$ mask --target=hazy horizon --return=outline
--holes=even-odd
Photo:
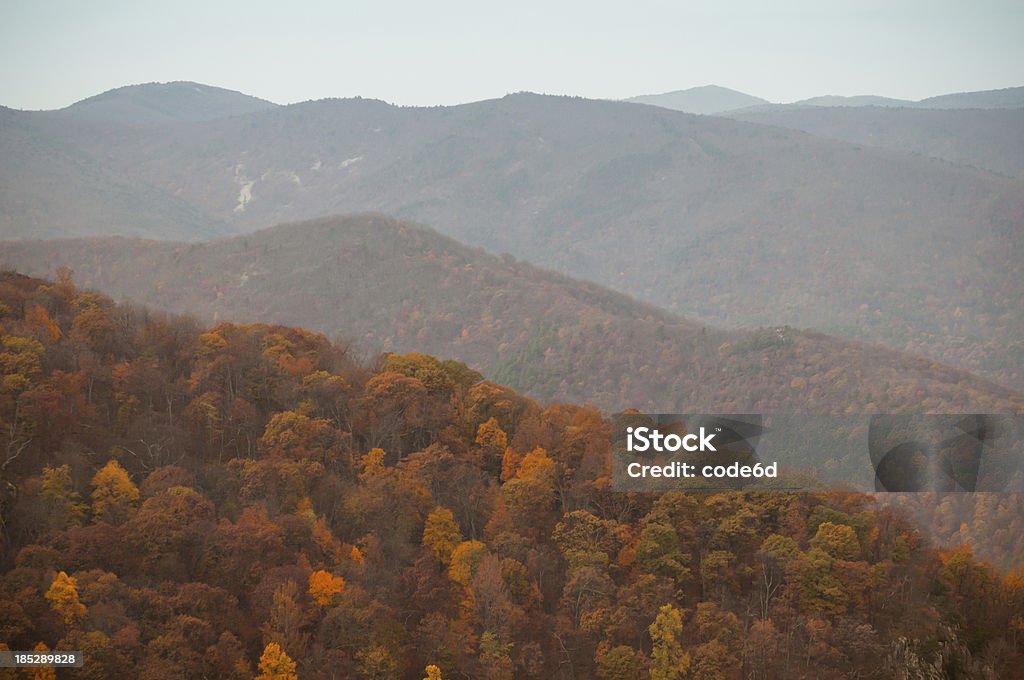
[[[365,96],[401,105],[459,104],[522,91],[614,99],[715,84],[781,103],[822,95],[874,95],[913,100],[955,92],[1000,89],[1024,84],[1024,47],[1017,38],[1024,27],[1024,5],[996,0],[980,4],[910,2],[896,6],[872,0],[837,7],[797,0],[765,7],[753,2],[678,5],[654,1],[631,5],[630,10],[573,1],[552,7],[538,3],[490,7],[458,0],[426,6],[411,3],[385,7],[346,7],[317,2],[297,7],[231,2],[149,6],[117,0],[101,8],[60,1],[12,6],[0,31],[0,89],[4,105],[20,109],[55,109],[117,87],[148,82],[192,81],[242,92],[282,104],[331,97]]]

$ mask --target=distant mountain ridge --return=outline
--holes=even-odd
[[[754,106],[769,104],[768,100],[716,85],[708,85],[658,94],[636,96],[624,100],[629,102],[647,104],[694,114],[712,114]]]
[[[787,107],[814,106],[823,107],[876,107],[930,109],[980,109],[984,110],[1003,109],[1017,109],[1024,108],[1024,87],[1003,88],[1005,89],[952,93],[930,97],[915,101],[871,95],[847,96],[830,95],[815,97],[787,104],[773,105]]]
[[[915,101],[874,95],[822,95],[787,103],[776,103],[738,91],[714,85],[707,85],[683,90],[630,97],[623,101],[659,106],[668,109],[698,114],[716,114],[738,112],[744,109],[763,110],[789,109],[799,107],[868,107],[946,109],[1013,109],[1024,108],[1024,87],[1015,87],[993,90],[944,94]]]
[[[916,102],[873,95],[840,96],[836,95],[823,95],[794,102],[788,106],[844,107],[859,107],[870,106],[893,107],[903,107],[914,106]]]
[[[921,154],[964,165],[971,165],[1011,177],[1024,177],[1024,109],[934,109],[850,106],[846,107],[777,107],[746,109],[722,114],[739,120],[799,130],[821,137],[836,139],[856,144]]]

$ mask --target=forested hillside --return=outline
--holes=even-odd
[[[227,225],[186,201],[145,183],[130,174],[116,171],[90,155],[36,125],[37,115],[0,107],[0,230],[6,238],[36,238],[47,235],[86,236],[98,233],[117,233],[164,238],[188,239],[205,238],[232,232]]]
[[[608,422],[597,409],[563,404],[544,407],[456,363],[420,354],[390,355],[364,367],[322,336],[298,328],[222,323],[206,328],[186,319],[123,306],[78,289],[65,271],[55,283],[5,273],[0,282],[0,417],[3,427],[3,540],[0,625],[11,649],[82,649],[88,678],[279,677],[325,678],[593,678],[621,680],[684,678],[1010,678],[1024,662],[1024,577],[997,573],[962,549],[938,552],[900,515],[856,494],[640,495],[610,492]]]
[[[944,110],[878,107],[814,107],[767,107],[746,111],[732,111],[729,116],[740,120],[800,130],[822,137],[838,139],[857,144],[910,152],[984,169],[1012,177],[1024,177],[1024,108],[983,110]]]
[[[138,303],[199,316],[206,321],[269,322],[298,326],[353,341],[361,350],[421,351],[462,360],[491,377],[540,399],[588,403],[610,410],[639,408],[654,412],[725,412],[846,414],[906,411],[1004,413],[1024,412],[1021,394],[924,358],[783,326],[750,331],[726,331],[688,321],[609,290],[465,246],[425,228],[378,215],[357,215],[288,225],[212,243],[190,244],[114,239],[5,243],[0,251],[0,265],[50,277],[61,264],[72,268],[80,285]]]

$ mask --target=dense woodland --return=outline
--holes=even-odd
[[[322,336],[298,328],[222,323],[204,329],[192,320],[129,307],[77,289],[66,271],[53,283],[6,273],[0,281],[0,401],[3,545],[0,579],[0,637],[13,649],[82,649],[88,664],[75,678],[598,678],[605,680],[708,678],[1017,678],[1024,659],[1024,574],[998,571],[974,559],[968,547],[937,551],[901,513],[859,494],[620,494],[610,491],[608,420],[595,408],[561,404],[543,407],[459,364],[420,354],[388,355],[365,367]]]

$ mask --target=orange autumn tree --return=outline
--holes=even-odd
[[[25,323],[27,327],[38,340],[47,343],[54,343],[61,339],[62,335],[60,327],[50,316],[44,308],[36,304],[27,307],[25,311]]]
[[[61,616],[65,624],[69,626],[77,619],[82,618],[86,613],[86,607],[79,601],[77,580],[67,575],[65,571],[60,571],[54,579],[45,596],[50,603],[53,610]]]
[[[335,576],[324,570],[317,570],[310,575],[309,580],[309,592],[316,603],[322,607],[326,607],[334,602],[335,597],[343,591],[345,587],[345,580],[341,577]]]
[[[508,445],[508,439],[504,430],[502,430],[495,417],[491,417],[478,427],[477,435],[475,441],[481,448],[482,452],[486,459],[499,457],[503,455]]]

